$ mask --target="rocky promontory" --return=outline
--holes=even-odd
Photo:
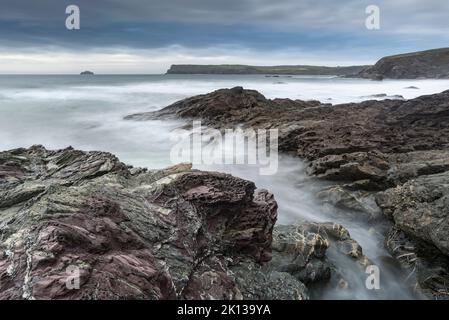
[[[393,256],[418,277],[418,287],[431,296],[440,298],[449,297],[449,198],[447,192],[449,185],[449,91],[408,100],[388,100],[336,105],[323,104],[317,101],[307,101],[284,99],[267,99],[256,91],[235,87],[185,99],[156,112],[131,115],[126,119],[145,120],[172,117],[188,119],[201,119],[204,125],[224,129],[242,125],[249,128],[279,129],[279,147],[281,151],[290,153],[307,160],[309,174],[321,179],[332,181],[338,185],[320,193],[324,200],[360,213],[360,218],[371,220],[388,218],[395,226],[386,238],[386,244]],[[381,211],[380,217],[374,212]]]
[[[368,67],[360,72],[357,77],[367,78],[377,80],[381,80],[385,78],[394,79],[449,79],[449,48],[444,48],[403,54],[385,57],[379,60],[374,66]]]

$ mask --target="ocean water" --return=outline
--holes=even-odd
[[[170,139],[174,130],[183,124],[179,121],[156,121],[144,122],[124,121],[123,117],[133,113],[157,110],[176,101],[193,95],[207,93],[216,89],[238,86],[259,91],[268,98],[287,98],[307,100],[314,99],[333,104],[385,98],[399,95],[408,99],[449,89],[449,80],[409,80],[376,82],[367,80],[329,77],[287,76],[273,77],[257,76],[203,75],[61,76],[25,76],[0,76],[0,150],[41,144],[50,149],[64,148],[68,146],[84,150],[100,150],[114,153],[124,162],[131,165],[152,168],[163,168],[171,165],[170,152],[174,142]],[[362,246],[366,255],[381,268],[381,290],[371,291],[365,288],[365,279],[351,261],[343,259],[330,250],[329,254],[332,261],[347,273],[346,278],[352,278],[352,288],[345,290],[330,287],[313,297],[323,299],[329,298],[366,299],[410,299],[417,298],[402,280],[406,275],[386,261],[389,255],[384,248],[382,233],[373,231],[378,226],[365,224],[352,217],[320,203],[316,197],[316,192],[325,185],[307,176],[304,171],[306,164],[300,160],[280,155],[278,172],[274,175],[261,176],[257,166],[233,165],[198,165],[197,169],[224,171],[255,182],[258,187],[268,189],[274,193],[279,204],[278,221],[285,224],[301,220],[338,222],[347,227],[352,235]],[[408,89],[411,85],[419,89]]]

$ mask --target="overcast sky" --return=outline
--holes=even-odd
[[[163,73],[172,64],[190,63],[207,64],[235,63],[265,65],[299,64],[338,65],[371,64],[384,55],[441,47],[449,47],[449,0],[212,0],[94,0],[0,0],[0,73],[77,73],[81,70],[89,69],[99,73]],[[66,30],[66,7],[71,4],[79,5],[81,13],[81,30]],[[365,26],[366,7],[373,4],[380,7],[381,30],[367,30]]]

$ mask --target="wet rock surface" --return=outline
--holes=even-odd
[[[372,264],[369,258],[364,255],[362,248],[351,236],[346,228],[339,224],[333,223],[300,222],[294,225],[284,225],[276,226],[273,233],[273,259],[264,266],[265,273],[273,272],[286,272],[302,283],[307,285],[309,294],[313,299],[322,296],[324,292],[334,291],[343,294],[351,290],[356,290],[360,283],[364,283],[366,267]],[[341,260],[346,262],[347,270],[340,265]]]
[[[191,119],[201,119],[203,124],[217,128],[231,128],[238,125],[253,128],[275,128],[280,130],[280,151],[291,152],[311,161],[316,161],[325,156],[359,154],[355,156],[361,159],[340,159],[337,164],[358,163],[369,157],[366,153],[373,151],[377,153],[377,158],[392,154],[426,150],[446,150],[449,144],[449,128],[447,124],[449,117],[449,91],[405,101],[397,100],[369,101],[331,106],[314,101],[309,102],[299,100],[281,99],[269,100],[256,91],[238,87],[230,89],[221,89],[208,94],[188,98],[175,103],[159,111],[132,115],[125,118],[129,120],[145,120],[172,117]]]
[[[417,278],[420,288],[427,294],[437,298],[449,299],[449,185],[449,171],[438,174],[421,176],[402,185],[387,190],[377,195],[377,202],[387,216],[394,221],[395,226],[390,232],[386,240],[387,247],[394,257]]]
[[[241,279],[229,270],[246,264],[256,269],[271,258],[272,229],[276,220],[277,206],[273,196],[266,190],[255,191],[254,183],[224,174],[190,170],[187,164],[163,170],[130,169],[111,154],[98,152],[83,152],[71,149],[49,151],[38,145],[28,149],[19,149],[0,153],[0,299],[241,299],[249,296],[242,290],[248,285],[266,286],[265,280],[259,277]],[[280,278],[289,285],[268,289],[263,298],[301,298],[306,296],[305,287],[287,274],[271,280],[277,285]],[[67,282],[71,275],[69,269],[79,272],[79,290],[68,287]]]
[[[221,129],[241,126],[249,128],[279,129],[279,149],[307,160],[309,164],[307,171],[311,175],[327,181],[331,181],[335,184],[317,195],[325,202],[358,213],[365,219],[372,220],[388,218],[403,235],[420,246],[433,248],[432,255],[419,254],[418,286],[430,296],[440,298],[446,296],[441,288],[448,287],[449,282],[447,264],[440,262],[448,258],[449,230],[447,226],[449,219],[449,203],[447,199],[449,163],[449,91],[408,100],[400,99],[333,105],[296,100],[282,99],[269,100],[256,91],[236,87],[232,89],[224,89],[180,101],[157,112],[129,116],[127,119],[142,120],[172,117],[188,119],[201,119],[204,125]],[[438,276],[422,277],[428,270],[438,270]],[[403,262],[395,250],[389,247],[394,257]]]
[[[285,226],[275,226],[277,215],[277,204],[272,194],[265,190],[256,190],[254,183],[225,174],[192,170],[190,164],[181,164],[162,170],[150,170],[128,167],[111,154],[99,152],[83,152],[71,149],[50,151],[41,146],[0,152],[0,299],[289,299],[302,300],[310,298],[309,285],[327,285],[347,290],[353,284],[326,253],[331,249],[359,266],[361,276],[370,260],[363,255],[362,249],[343,226],[332,223],[312,223],[306,222]],[[71,287],[75,269],[79,277],[78,287]]]

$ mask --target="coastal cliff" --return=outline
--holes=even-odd
[[[231,74],[240,75],[244,74],[287,75],[330,75],[378,80],[387,79],[449,79],[449,48],[442,48],[417,52],[388,56],[381,58],[375,65],[334,67],[302,65],[266,66],[234,65],[173,65],[167,70],[167,74]]]
[[[381,59],[373,66],[361,71],[357,76],[359,77],[380,80],[385,78],[396,79],[417,79],[421,78],[426,79],[449,79],[449,48],[443,48],[403,54],[385,57]]]

